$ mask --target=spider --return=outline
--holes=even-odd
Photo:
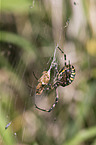
[[[44,90],[50,90],[55,89],[56,97],[55,101],[51,108],[47,110],[45,109],[39,108],[35,103],[35,107],[40,110],[43,111],[47,112],[51,112],[54,107],[55,107],[58,102],[58,87],[60,86],[65,87],[69,85],[73,82],[75,75],[75,70],[74,66],[70,65],[70,60],[68,64],[66,64],[66,55],[61,49],[58,45],[57,47],[61,52],[62,53],[64,54],[64,58],[65,62],[64,67],[62,69],[58,71],[57,67],[57,63],[55,57],[56,51],[53,58],[53,60],[50,67],[48,71],[44,71],[42,76],[41,77],[38,81],[39,82],[36,88],[36,95],[41,95]],[[53,83],[50,84],[49,82],[50,80],[50,72],[53,67],[54,69],[56,74],[55,75],[54,80],[53,78]]]

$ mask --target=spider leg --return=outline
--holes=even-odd
[[[34,72],[33,73],[33,74],[36,80],[38,80],[38,78],[36,76]]]
[[[28,87],[32,89],[32,87],[29,83],[28,86]]]
[[[43,111],[47,112],[51,112],[54,107],[55,107],[58,102],[58,92],[57,88],[55,88],[56,98],[54,103],[51,108],[47,110],[45,109],[39,108],[35,103],[35,107],[40,110]]]
[[[57,47],[61,52],[62,53],[64,54],[65,66],[66,64],[66,54],[65,54],[63,50],[62,52],[62,50],[59,46]]]

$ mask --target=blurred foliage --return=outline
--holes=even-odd
[[[0,145],[50,145],[48,144],[57,145],[96,145],[96,27],[96,1],[94,0],[86,0],[79,1],[67,0],[52,0],[48,1],[42,0],[0,0],[0,9],[1,13],[0,18]],[[48,70],[51,62],[51,56],[53,58],[54,50],[57,43],[66,54],[67,58],[67,63],[70,59],[71,64],[75,66],[76,72],[76,76],[73,83],[67,87],[63,88],[64,87],[58,87],[59,95],[59,101],[57,105],[52,112],[48,113],[37,110],[34,105],[34,99],[36,99],[37,104],[43,108],[49,108],[54,101],[55,94],[54,91],[48,93],[37,98],[35,95],[35,89],[38,82],[34,77],[33,71],[38,79],[40,77],[43,71]],[[58,68],[62,68],[64,64],[63,56],[58,50],[56,57],[58,64]],[[29,89],[28,85],[33,86]]]

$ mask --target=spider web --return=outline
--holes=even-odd
[[[12,104],[14,101],[13,111],[16,108],[22,109],[21,110],[25,115],[27,109],[32,106],[33,109],[34,107],[34,97],[39,107],[40,105],[45,108],[50,108],[52,103],[54,103],[55,95],[54,89],[52,92],[48,91],[47,90],[46,94],[44,93],[40,96],[34,96],[36,87],[37,83],[36,79],[35,82],[33,77],[32,83],[32,87],[31,91],[28,87],[28,81],[29,80],[25,79],[27,71],[28,68],[30,72],[30,70],[28,64],[29,62],[27,60],[29,60],[30,55],[29,54],[25,56],[27,57],[25,62],[22,58],[23,57],[19,57],[19,60],[17,64],[15,64],[15,59],[17,60],[16,55],[14,60],[14,61],[11,62],[12,67],[14,68],[14,73],[15,71],[16,77],[14,74],[10,74],[8,79],[10,80],[9,84],[8,85],[9,88],[8,92],[8,96],[10,96],[7,113],[6,120],[10,120],[8,121],[6,121],[5,129],[8,129],[11,125],[13,128],[13,133],[16,137],[16,133],[19,128],[19,124],[16,130],[15,128],[14,130],[16,121],[18,122],[18,118],[20,119],[22,123],[20,124],[23,124],[23,120],[22,122],[23,117],[22,115],[19,117],[14,117],[14,111],[12,113],[12,117],[9,115],[12,108]],[[55,61],[57,63],[56,53],[58,45],[60,44],[58,44],[55,49],[55,50],[52,54],[53,58],[49,65],[47,70],[50,71],[53,67]],[[16,46],[9,44],[9,50],[15,48]],[[30,6],[31,9],[35,7],[35,1],[33,1],[32,4],[32,6]],[[59,43],[60,43],[61,39],[61,35],[60,33],[59,39]],[[64,27],[64,28],[67,27],[67,21]],[[48,59],[51,59],[51,57],[50,55]],[[42,74],[42,72],[42,71],[44,68],[40,70]],[[25,83],[23,86],[23,82],[25,81]],[[24,138],[23,139],[23,134],[22,137],[22,142]],[[53,70],[53,75],[54,73],[54,68]],[[38,65],[35,67],[38,68]],[[20,100],[20,105],[19,102],[19,98]],[[24,101],[23,103],[23,99],[24,97]],[[19,51],[18,49],[17,53]],[[12,78],[12,80],[9,79]],[[22,103],[23,105],[23,106],[21,105]],[[36,82],[35,84],[33,83]],[[53,95],[53,100],[52,98]],[[5,88],[7,88],[6,86]],[[25,91],[24,89],[25,87]],[[32,105],[33,103],[33,107]],[[18,109],[17,110],[18,113]],[[61,29],[62,31],[62,28]],[[40,57],[39,58],[40,60]],[[38,74],[38,71],[37,72]],[[48,101],[49,100],[51,101]]]
[[[67,56],[67,60],[71,60],[71,64],[76,63],[78,59],[81,60],[82,52],[80,58],[76,58],[76,52],[77,48],[75,46],[71,41],[72,38],[70,36],[76,32],[76,38],[78,33],[76,28],[80,26],[80,22],[85,23],[85,18],[80,17],[80,21],[76,17],[75,21],[79,24],[73,22],[71,16],[67,16],[65,10],[68,11],[67,7],[64,5],[62,8],[62,1],[57,1],[51,0],[53,1],[30,0],[30,3],[28,3],[28,12],[23,14],[19,16],[15,14],[11,17],[3,16],[8,23],[6,27],[9,30],[15,32],[19,34],[25,38],[24,41],[19,38],[19,42],[23,43],[22,49],[18,47],[18,46],[8,42],[8,44],[2,43],[2,48],[0,56],[0,66],[3,66],[0,72],[0,96],[0,101],[2,102],[0,105],[0,112],[2,107],[2,110],[6,113],[5,118],[3,135],[5,135],[12,126],[12,133],[11,137],[15,136],[16,141],[18,142],[37,145],[38,144],[50,144],[59,145],[63,143],[65,138],[70,137],[71,131],[72,126],[71,125],[73,119],[75,120],[76,107],[74,102],[70,103],[72,99],[76,101],[83,99],[76,96],[80,93],[81,97],[83,93],[80,89],[79,91],[75,89],[76,83],[79,85],[80,77],[83,81],[82,76],[80,71],[79,76],[77,72],[77,81],[70,86],[65,88],[59,87],[59,98],[60,102],[51,114],[44,113],[36,109],[34,104],[36,103],[41,108],[49,109],[54,102],[55,98],[55,90],[51,90],[45,91],[40,95],[36,96],[36,87],[39,81],[34,78],[33,72],[34,72],[38,80],[41,76],[43,71],[51,71],[51,82],[53,82],[55,77],[55,71],[52,65],[56,62],[57,64],[58,70],[64,66],[64,57],[62,53],[57,50],[57,46],[60,46]],[[77,5],[72,2],[72,7],[79,10],[80,6],[79,0]],[[25,49],[24,44],[25,40],[31,41],[31,46],[28,42]],[[88,60],[89,70],[91,70],[90,65],[89,56],[87,55]],[[52,17],[49,12],[50,4],[52,9]],[[62,23],[62,13],[66,19]],[[80,42],[82,42],[82,38],[80,36]],[[28,85],[31,85],[32,88],[29,88]],[[64,2],[67,3],[66,6],[68,5],[68,1]],[[75,12],[75,16],[79,14]],[[68,123],[71,121],[70,126]],[[71,106],[68,108],[68,104]],[[68,42],[65,41],[66,38]],[[56,43],[58,45],[55,47]],[[78,66],[76,70],[78,71]],[[69,127],[69,132],[67,131]],[[14,42],[18,40],[16,39]],[[22,132],[20,135],[20,131]]]
[[[15,128],[15,125],[16,121],[18,121],[18,117],[14,118],[13,116],[12,119],[8,117],[10,116],[8,114],[10,114],[10,109],[12,106],[11,107],[13,100],[16,105],[17,103],[17,107],[20,107],[18,103],[20,102],[18,102],[18,98],[19,96],[23,97],[27,95],[26,93],[22,87],[22,83],[22,82],[24,79],[28,63],[27,65],[27,61],[24,65],[22,62],[22,58],[20,58],[19,62],[14,69],[14,70],[17,75],[17,77],[13,75],[12,79],[9,85],[9,91],[8,91],[10,96],[10,100],[8,104],[7,116],[6,115],[7,120],[11,120],[10,121],[8,124],[6,121],[5,129],[7,130],[10,126],[14,128]],[[32,106],[32,101],[34,105],[34,97],[32,100],[32,92],[30,90],[30,95],[28,96],[31,96],[31,97],[26,96],[28,97],[27,102],[28,103],[25,102],[24,105],[22,112],[23,110],[23,114],[25,114],[26,111],[25,110],[27,109],[27,105],[25,104],[29,103],[27,104],[31,104]],[[56,59],[55,54],[56,56],[56,51],[57,47],[56,46],[54,53],[53,59],[50,66],[49,71],[51,70]],[[13,97],[12,92],[15,92],[15,88],[14,90],[13,86],[16,86],[18,90],[16,90],[16,93]],[[16,132],[18,130],[19,126],[16,131],[16,128],[15,131],[13,129],[13,135],[15,136],[17,135]],[[25,86],[23,86],[25,89],[26,91],[27,89],[25,88],[28,88],[27,83],[27,81]],[[19,82],[18,77],[20,77],[21,75],[21,78]],[[22,120],[22,116],[21,115],[19,119]],[[13,67],[14,66],[14,62],[12,62]],[[25,58],[28,59],[29,55]],[[39,99],[40,97],[38,99],[39,104],[40,103]],[[43,102],[45,100],[41,98]],[[22,136],[22,142],[23,140],[23,134]],[[15,46],[11,45],[12,48]],[[48,103],[47,101],[46,106]],[[45,94],[44,97],[45,99]],[[19,90],[19,94],[18,92]],[[9,46],[10,48],[10,45]],[[22,92],[23,91],[25,92]],[[23,121],[22,122],[23,124]]]

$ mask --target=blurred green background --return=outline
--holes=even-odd
[[[0,0],[0,145],[96,145],[96,1],[94,0],[32,0]],[[42,73],[42,72],[49,69],[50,63],[50,59],[53,55],[57,43],[66,54],[67,58],[76,69],[76,76],[72,84],[66,87],[58,87],[59,95],[59,100],[58,104],[52,112],[48,113],[37,110],[34,105],[35,91],[36,86],[39,82],[34,78],[33,71],[39,79]],[[55,97],[55,92],[53,91],[36,99],[37,106],[48,109],[54,101]],[[56,56],[58,63],[58,69],[62,68],[64,64],[63,55],[58,51]],[[11,123],[5,131],[5,127],[10,121]],[[29,83],[32,87],[32,89],[28,88]]]

